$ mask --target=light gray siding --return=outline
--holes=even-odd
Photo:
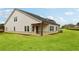
[[[57,33],[58,32],[60,27],[58,25],[48,24],[49,25],[45,25],[43,29],[45,35],[46,34]],[[54,28],[54,30],[52,31],[50,31],[50,26],[53,26]],[[56,28],[57,28],[57,29],[56,30]]]
[[[28,33],[28,31],[25,31],[25,25],[26,27],[29,26],[29,33],[36,33],[36,28],[37,24],[41,24],[42,21],[37,19],[38,18],[35,18],[31,16],[28,14],[23,13],[19,11],[15,11],[8,20],[6,24],[5,25],[5,32],[13,32],[24,33]],[[55,33],[59,31],[59,26],[58,25],[48,24],[43,24],[43,32],[44,34]],[[50,31],[50,26],[53,26],[54,27],[54,31]],[[42,26],[38,25],[39,26],[38,30],[41,34],[41,27]],[[32,31],[32,27],[34,23],[34,32]],[[14,18],[17,17],[17,21],[15,23]],[[56,29],[57,27],[57,31]]]
[[[24,14],[20,12],[16,11],[15,11],[12,16],[11,16],[9,20],[5,25],[5,31],[13,32],[14,30],[14,26],[17,32],[18,30],[18,32],[21,31],[21,32],[24,31],[24,26],[29,26],[30,30],[29,31],[30,33],[32,29],[31,28],[31,24],[38,23],[42,22],[41,21],[37,21],[37,18],[35,21],[35,19],[31,17],[27,14],[27,16]],[[14,17],[17,17],[17,22],[14,22]],[[7,31],[6,29],[7,27]]]

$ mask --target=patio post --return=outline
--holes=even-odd
[[[43,36],[43,22],[42,20],[41,27],[41,36]]]

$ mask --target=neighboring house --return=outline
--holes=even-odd
[[[75,28],[78,28],[79,30],[79,21],[75,26]]]
[[[61,27],[64,29],[71,29],[75,30],[78,29],[79,31],[79,23],[75,24],[77,25],[71,24],[67,24]]]
[[[63,26],[62,27],[62,28],[69,29],[75,28],[75,25],[73,24],[67,24]]]
[[[45,35],[53,33],[57,33],[59,31],[60,25],[58,24],[53,20],[45,18],[39,16],[26,11],[21,10],[17,9],[14,9],[14,10],[8,18],[6,22],[5,23],[5,32],[14,32],[19,33],[30,34],[34,34]]]

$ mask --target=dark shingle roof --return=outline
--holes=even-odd
[[[24,13],[28,14],[33,17],[37,18],[37,19],[42,21],[45,22],[56,25],[60,25],[58,24],[54,21],[54,20],[46,18],[44,18],[35,14],[22,10],[18,9],[14,9],[14,12],[16,10],[21,12]],[[11,13],[10,17],[12,15]],[[8,20],[10,18],[9,16]]]

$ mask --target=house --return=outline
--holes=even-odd
[[[79,22],[76,24],[67,24],[62,26],[63,29],[68,29],[75,30],[79,30]]]
[[[73,24],[67,24],[63,26],[62,27],[62,28],[69,29],[75,28],[75,25]]]
[[[10,15],[5,23],[4,27],[5,25],[5,32],[11,32],[20,33],[29,34],[33,34],[37,35],[35,34],[41,35],[45,35],[53,33],[57,33],[58,32],[60,27],[59,24],[58,24],[53,20],[46,18],[44,18],[35,14],[25,11],[18,9],[14,9],[12,13]]]

